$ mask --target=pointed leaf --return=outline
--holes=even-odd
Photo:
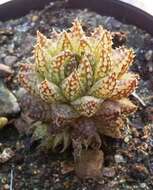
[[[51,81],[55,83],[55,84],[59,84],[59,82],[65,78],[64,69],[66,65],[68,62],[69,61],[74,57],[72,53],[68,50],[64,51],[61,52],[61,53],[56,56],[52,58],[53,59],[49,61],[51,62],[47,65],[46,78]]]
[[[52,147],[52,151],[56,151],[56,149],[59,145],[63,144],[63,133],[59,133],[53,136]]]
[[[124,97],[128,97],[136,88],[138,84],[138,77],[139,79],[138,75],[131,73],[126,73],[128,74],[124,74],[124,76],[119,80],[117,80],[116,85],[114,89],[110,98],[114,100],[123,98]]]
[[[41,97],[45,102],[52,103],[56,101],[60,101],[64,100],[64,99],[61,94],[59,87],[52,83],[46,80],[42,81],[38,86],[39,92]]]
[[[111,94],[116,84],[116,77],[115,73],[111,73],[111,74],[101,79],[95,83],[92,87],[89,92],[89,94],[94,96],[98,98],[108,98]]]
[[[99,38],[97,39],[101,38],[104,33],[105,30],[104,30],[102,26],[97,26],[99,27],[94,28],[94,30],[91,34],[92,37],[95,38]]]
[[[25,115],[36,121],[41,121],[46,122],[51,121],[51,105],[47,103],[46,103],[39,97],[34,97],[30,95],[28,94],[30,93],[28,93],[21,95],[21,96],[19,100],[20,106],[22,107],[22,111],[27,114]]]
[[[65,151],[69,146],[71,143],[71,135],[69,131],[64,131],[63,134],[63,147],[61,151],[60,150],[61,153]]]
[[[105,30],[104,31],[101,36],[102,36],[99,40],[98,38],[97,44],[95,48],[95,56],[97,60],[98,62],[100,58],[105,56],[104,55],[108,57],[110,54],[112,50],[112,38],[111,33]]]
[[[73,23],[72,22],[73,25],[70,30],[71,31],[70,34],[72,37],[79,38],[83,37],[85,35],[83,30],[82,27],[82,26],[78,19],[75,19]]]
[[[47,61],[45,54],[46,54],[43,48],[38,44],[35,46],[34,54],[35,56],[36,69],[43,77],[45,72],[46,71],[46,67]]]
[[[83,93],[90,87],[92,83],[93,73],[92,68],[88,59],[85,55],[80,62],[80,63],[77,70],[76,68],[63,82],[62,85],[62,89],[65,96],[67,98],[71,100],[73,100],[77,98],[77,97]]]
[[[85,53],[83,52],[90,53],[92,50],[91,45],[88,41],[88,40],[87,36],[86,38],[84,37],[80,39],[80,42],[78,50],[80,53],[80,54]]]
[[[102,55],[101,54],[100,59],[98,63],[97,63],[95,67],[94,78],[95,81],[99,80],[108,74],[109,70],[110,72],[112,67],[111,57],[106,53],[106,55],[103,51],[103,54],[101,51]]]
[[[34,51],[35,61],[36,65],[36,69],[40,74],[44,75],[44,73],[46,69],[47,60],[47,56],[50,56],[46,54],[48,53],[47,52],[45,47],[47,43],[47,39],[48,40],[43,34],[38,31],[37,32],[37,41]]]
[[[71,101],[75,100],[76,98],[80,96],[82,92],[81,93],[81,88],[79,76],[78,75],[76,69],[68,76],[70,77],[68,77],[63,81],[61,86],[62,90],[63,93],[66,98],[67,99]]]
[[[47,66],[50,62],[55,53],[58,53],[56,51],[57,42],[56,42],[52,39],[47,39],[44,35],[39,32],[37,32],[37,43],[34,49],[34,55],[35,59],[36,69],[42,76],[44,76],[47,69]]]
[[[40,47],[44,47],[47,41],[46,35],[45,37],[41,32],[37,31],[37,44],[41,45],[40,46]]]
[[[132,49],[127,49],[123,47],[119,47],[121,48],[115,48],[117,49],[113,50],[112,55],[113,61],[112,59],[113,63],[113,69],[116,74],[117,74],[117,75],[118,80],[124,73],[126,73],[129,67],[132,63],[134,58],[134,53]]]
[[[136,111],[137,107],[136,105],[132,103],[129,99],[125,98],[121,98],[123,99],[117,100],[116,101],[120,107],[121,109],[121,113],[125,115],[128,115]]]
[[[89,60],[88,60],[87,56],[85,56],[81,59],[83,60],[80,60],[80,63],[78,67],[77,72],[80,82],[81,87],[83,92],[87,90],[90,86],[91,88],[93,77],[93,72],[92,67]]]
[[[32,136],[32,140],[33,142],[41,139],[45,138],[47,134],[47,131],[48,125],[39,121],[35,122],[34,124],[32,124],[31,128],[34,129],[34,132]]]
[[[73,49],[70,38],[69,37],[67,32],[64,32],[63,35],[63,41],[62,46],[62,50],[69,50],[67,49],[72,50]]]

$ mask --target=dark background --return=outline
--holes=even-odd
[[[153,35],[153,18],[152,16],[137,8],[125,3],[121,2],[117,0],[67,0],[66,7],[67,8],[88,8],[101,14],[102,15],[106,15],[113,16],[121,21],[129,24],[133,24],[145,30]],[[46,5],[51,2],[57,1],[55,0],[13,0],[13,1],[0,5],[0,21],[4,21],[9,19],[16,18],[23,16],[29,12],[31,10],[41,9]],[[63,1],[65,0],[60,0]]]

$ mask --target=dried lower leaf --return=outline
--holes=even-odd
[[[63,152],[67,149],[71,142],[70,134],[68,130],[65,130],[65,131],[58,133],[52,134],[51,136],[51,134],[47,137],[46,138],[42,144],[41,146],[46,148],[49,149],[50,149],[54,152],[58,151],[57,150],[61,152]],[[60,147],[58,150],[59,145]]]
[[[137,107],[136,105],[132,103],[129,99],[125,98],[123,98],[119,100],[106,100],[102,103],[100,108],[98,112],[96,113],[96,117],[98,116],[109,119],[112,119],[117,117],[120,116],[122,117],[122,115],[128,115],[136,111]]]
[[[98,112],[97,112],[95,117],[98,118],[96,117],[107,118],[108,120],[110,119],[114,119],[119,116],[121,115],[121,108],[119,104],[118,103],[118,102],[110,100],[106,100],[102,103],[101,107]]]
[[[37,85],[39,80],[39,78],[37,78],[34,67],[34,64],[21,64],[20,66],[20,70],[18,75],[18,79],[19,79],[21,85],[30,93],[34,95],[37,95],[38,93]]]
[[[123,119],[120,117],[116,117],[118,118],[110,120],[108,119],[100,119],[98,120],[97,118],[96,122],[97,126],[97,130],[98,130],[100,134],[108,136],[114,138],[124,138],[125,134],[124,131],[125,133],[124,129],[125,125]]]
[[[84,146],[87,150],[90,147],[94,149],[99,149],[101,146],[101,140],[99,134],[97,133],[97,129],[94,120],[93,120],[89,118],[83,118],[83,117],[79,119],[73,124],[73,128],[72,132],[71,137],[73,141],[74,145],[77,150],[79,150],[78,153],[79,153],[81,147]],[[80,155],[76,153],[76,157],[78,157]]]
[[[81,153],[80,157],[75,163],[75,170],[78,177],[82,179],[87,178],[96,178],[101,177],[102,174],[103,160],[104,162],[103,153],[101,150],[82,150]]]
[[[52,112],[51,117],[54,118],[53,123],[57,125],[58,126],[68,125],[68,124],[72,123],[75,119],[79,117],[79,114],[70,106],[66,104],[53,104],[52,107]]]
[[[22,98],[21,96],[19,102],[20,102],[20,106],[22,107],[23,114],[26,115],[34,120],[37,120],[46,122],[51,121],[51,112],[52,108],[51,105],[48,104],[44,102],[39,98],[34,98],[28,94],[27,93],[23,95],[22,94]]]

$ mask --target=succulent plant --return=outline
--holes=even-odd
[[[34,50],[34,56],[33,63],[22,64],[19,73],[19,80],[22,86],[27,90],[30,95],[26,96],[22,102],[24,109],[28,110],[29,115],[36,120],[40,120],[49,124],[44,142],[52,148],[56,148],[59,144],[64,143],[64,151],[71,142],[74,148],[75,156],[79,155],[80,150],[84,147],[100,148],[101,144],[101,135],[107,135],[116,138],[122,138],[123,136],[127,116],[136,110],[136,106],[127,97],[134,91],[138,84],[138,75],[128,71],[129,67],[133,62],[134,57],[134,53],[132,49],[128,49],[124,47],[112,48],[112,38],[111,33],[100,26],[96,28],[89,36],[83,30],[80,22],[76,19],[73,23],[73,25],[69,30],[60,32],[53,31],[50,39],[46,38],[41,32],[37,31],[37,41]]]

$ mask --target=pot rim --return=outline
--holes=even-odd
[[[102,15],[111,16],[127,24],[132,24],[144,30],[153,35],[153,16],[139,8],[132,5],[119,0],[67,0],[66,7],[66,8],[79,9],[84,9],[86,8],[92,11],[94,11]],[[14,0],[0,5],[0,21],[4,21],[21,17],[28,13],[31,10],[39,10],[41,9],[46,5],[51,2],[55,2],[56,0]]]

